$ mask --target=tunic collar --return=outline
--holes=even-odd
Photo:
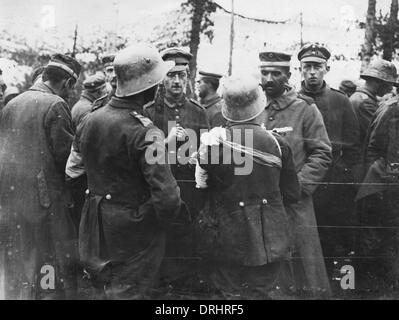
[[[271,107],[272,108],[276,110],[280,110],[284,109],[288,107],[296,100],[297,96],[297,94],[293,88],[289,86],[286,87],[286,92],[284,93],[280,96],[276,98],[268,100],[266,107],[267,108]]]
[[[208,108],[213,105],[220,101],[221,101],[222,98],[216,93],[212,95],[203,99],[201,102],[201,103],[204,108]]]
[[[36,91],[38,91],[52,94],[56,95],[55,91],[47,85],[42,81],[36,81],[29,90]]]
[[[323,95],[326,91],[330,89],[326,82],[324,80],[321,88],[315,91],[311,90],[309,90],[306,86],[304,81],[302,81],[301,86],[301,91],[306,95],[312,97]]]
[[[369,90],[368,89],[364,87],[361,87],[357,89],[356,92],[360,92],[365,94],[371,99],[376,102],[378,101],[377,98],[377,96]]]
[[[176,100],[168,100],[165,96],[164,98],[164,102],[168,107],[172,109],[176,108],[180,108],[183,107],[186,101],[186,97],[185,95],[181,95],[183,96],[180,99]]]
[[[121,98],[114,96],[112,96],[111,101],[110,99],[109,105],[114,108],[123,109],[139,110],[141,113],[143,109],[143,105],[139,104],[135,99],[131,99]]]

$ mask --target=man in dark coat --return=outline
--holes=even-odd
[[[222,78],[222,75],[203,71],[199,71],[199,78],[197,82],[199,101],[206,111],[209,123],[211,128],[222,125],[226,122],[221,114],[222,103],[222,99],[217,92],[219,85],[220,78]]]
[[[291,149],[286,141],[269,131],[263,125],[263,111],[266,100],[257,78],[251,77],[227,78],[223,95],[225,102],[222,111],[227,123],[225,128],[216,128],[202,135],[197,171],[205,171],[200,175],[196,175],[198,185],[203,188],[208,187],[211,195],[210,202],[198,217],[197,224],[200,251],[209,267],[208,277],[224,298],[233,297],[240,299],[265,299],[278,285],[278,278],[281,274],[281,262],[289,259],[292,239],[290,220],[283,205],[297,202],[300,198],[300,188],[292,157]],[[208,179],[200,179],[205,174]]]
[[[208,122],[206,112],[202,106],[194,100],[187,97],[186,93],[187,83],[189,78],[188,67],[189,60],[193,58],[191,54],[178,48],[171,48],[163,51],[162,56],[165,61],[174,61],[176,65],[166,75],[155,102],[145,107],[144,114],[152,120],[156,126],[163,131],[168,151],[169,162],[174,176],[179,184],[183,201],[187,204],[192,216],[195,216],[202,203],[202,196],[195,187],[195,180],[194,175],[195,167],[188,162],[189,157],[198,150],[201,129],[208,130]],[[195,267],[191,267],[191,263],[195,264],[197,260],[194,251],[195,245],[191,226],[176,226],[168,232],[166,251],[166,257],[162,271],[164,281],[160,284],[167,286],[171,285],[176,287],[178,282],[180,287],[188,287],[180,279],[184,278],[191,282],[191,273]]]
[[[320,239],[324,256],[329,257],[344,256],[353,250],[351,246],[353,237],[352,229],[327,228],[324,226],[348,226],[352,224],[354,206],[355,188],[351,185],[345,185],[345,183],[354,183],[353,171],[360,160],[359,129],[358,120],[347,96],[342,92],[329,87],[323,78],[329,70],[328,61],[331,55],[327,48],[317,43],[310,43],[301,48],[298,54],[298,58],[301,64],[300,70],[303,78],[302,86],[300,93],[312,98],[315,102],[322,115],[327,132],[332,145],[332,152],[333,160],[330,168],[323,180],[324,184],[318,187],[313,196],[316,217],[319,228]],[[331,275],[334,268],[334,260],[326,257],[326,266]]]
[[[321,182],[331,163],[331,144],[320,112],[311,98],[296,93],[294,89],[287,84],[290,77],[290,64],[291,56],[283,53],[269,52],[261,52],[259,56],[262,85],[268,99],[264,113],[264,120],[267,130],[275,129],[283,132],[292,149],[295,166],[301,188],[301,201],[287,206],[287,210],[294,219],[294,226],[296,233],[294,257],[292,262],[295,279],[296,288],[320,296],[329,296],[331,292],[322,253],[313,205],[312,193],[317,189],[317,183]]]
[[[154,283],[165,249],[165,226],[173,221],[180,212],[181,202],[179,188],[165,159],[165,151],[162,132],[152,124],[149,119],[142,115],[144,105],[153,100],[157,87],[173,64],[164,62],[156,49],[148,46],[139,44],[120,51],[115,58],[115,70],[117,78],[117,88],[116,93],[107,105],[92,112],[84,121],[84,125],[80,126],[74,144],[75,149],[82,154],[88,180],[87,198],[82,213],[79,234],[79,251],[81,260],[97,287],[104,288],[107,297],[113,299],[138,299],[146,296]],[[155,154],[160,157],[160,161],[154,161]]]
[[[78,62],[72,58],[61,54],[55,54],[43,72],[42,81],[37,82],[27,91],[12,100],[3,110],[1,116],[1,151],[4,156],[1,162],[0,177],[0,225],[6,226],[7,233],[2,233],[2,246],[6,248],[5,264],[0,267],[5,269],[6,299],[36,299],[52,297],[59,298],[75,298],[76,288],[77,239],[69,208],[70,199],[64,181],[64,171],[73,138],[73,131],[70,111],[65,99],[72,90],[82,69]]]

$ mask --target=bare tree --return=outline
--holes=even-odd
[[[376,22],[376,0],[368,0],[368,6],[366,22],[365,31],[365,40],[363,46],[362,44],[361,53],[362,64],[361,69],[362,71],[367,67],[370,62],[370,60],[374,53],[374,49],[376,37],[376,28],[375,30]]]
[[[395,36],[396,30],[398,23],[398,0],[392,0],[391,3],[390,14],[386,29],[387,30],[386,35],[386,40],[383,46],[383,59],[385,59],[391,61],[393,56],[393,52],[395,51]]]

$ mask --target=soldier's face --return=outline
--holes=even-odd
[[[201,98],[203,98],[207,96],[209,92],[209,84],[204,81],[203,79],[199,79],[197,82],[197,86],[198,96]]]
[[[305,82],[306,86],[313,87],[319,87],[323,84],[324,78],[324,77],[329,70],[329,68],[326,63],[312,62],[302,62],[301,65],[300,70],[303,78]]]
[[[4,93],[7,87],[2,77],[2,75],[0,75],[0,101],[2,100]]]
[[[378,82],[379,84],[378,89],[376,94],[381,97],[391,92],[393,88],[393,87],[392,83],[390,83],[383,81],[379,80]]]
[[[116,87],[116,75],[113,66],[109,66],[105,68],[104,71],[106,79],[106,81],[112,85],[114,87]]]
[[[184,93],[185,93],[186,88],[188,79],[188,76],[187,71],[183,70],[184,71],[173,71],[168,73],[165,78],[163,83],[165,88],[166,92],[175,96],[178,96]]]
[[[287,84],[291,74],[290,73],[288,68],[280,67],[263,67],[261,70],[261,78],[262,86],[268,97],[274,98],[278,97],[283,94],[285,89],[285,85]]]

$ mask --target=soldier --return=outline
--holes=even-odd
[[[399,157],[399,109],[398,98],[397,96],[383,102],[375,113],[371,124],[368,129],[369,135],[367,144],[365,161],[367,170],[365,178],[356,198],[359,204],[359,224],[363,227],[358,234],[358,247],[359,255],[366,258],[359,260],[356,270],[359,277],[357,289],[370,291],[379,287],[383,290],[391,288],[397,289],[399,284],[399,240],[398,200],[399,194]]]
[[[162,134],[143,113],[143,106],[153,100],[158,85],[173,65],[170,61],[164,62],[154,47],[138,44],[118,52],[114,63],[117,79],[117,91],[105,107],[93,111],[85,120],[84,125],[79,127],[74,145],[77,151],[81,152],[87,173],[89,187],[80,225],[79,243],[80,257],[87,271],[94,280],[97,287],[104,288],[107,298],[128,299],[142,298],[148,294],[156,276],[164,254],[165,244],[165,225],[171,222],[180,212],[181,202],[179,188],[168,166],[165,161],[153,161],[152,157],[155,153],[164,158],[165,151]]]
[[[262,79],[262,85],[268,99],[265,110],[264,117],[266,128],[270,130],[282,128],[282,132],[287,130],[286,137],[292,149],[295,166],[301,188],[301,199],[298,203],[287,206],[287,210],[293,221],[296,232],[296,249],[294,253],[293,265],[295,273],[296,286],[300,289],[304,288],[316,294],[322,294],[327,296],[331,293],[322,253],[313,206],[312,195],[317,187],[316,183],[321,181],[328,170],[331,160],[331,146],[321,114],[311,98],[296,93],[294,89],[287,84],[291,75],[290,70],[290,56],[283,53],[269,52],[260,52],[259,57],[261,62],[260,67]]]
[[[1,145],[2,155],[9,155],[3,158],[0,173],[0,224],[6,224],[8,231],[8,235],[2,244],[8,251],[5,262],[5,286],[7,299],[75,298],[76,290],[77,240],[69,209],[70,200],[64,180],[64,170],[73,138],[73,131],[70,110],[64,99],[71,93],[77,81],[81,68],[80,64],[71,57],[55,53],[44,70],[42,82],[36,82],[30,89],[11,100],[2,111],[0,128],[2,141]],[[46,274],[51,277],[43,280]]]
[[[192,99],[187,98],[186,93],[187,82],[189,78],[188,64],[193,55],[177,48],[171,48],[162,51],[162,58],[166,61],[174,61],[176,65],[170,70],[163,81],[163,86],[155,102],[146,106],[144,112],[164,134],[172,171],[181,189],[182,198],[187,205],[192,215],[195,216],[201,203],[202,194],[199,194],[195,187],[194,166],[190,165],[186,160],[199,148],[200,129],[208,129],[208,124],[206,112],[197,102]],[[166,251],[166,257],[162,271],[162,285],[175,287],[179,284],[183,287],[189,287],[181,278],[191,282],[191,273],[194,272],[192,265],[197,261],[191,259],[194,255],[194,241],[191,226],[176,226],[168,232]]]
[[[226,127],[220,130],[216,128],[202,135],[197,171],[204,170],[209,178],[205,181],[197,178],[198,184],[205,188],[209,186],[212,199],[206,209],[202,211],[197,221],[197,226],[201,251],[204,257],[208,259],[209,272],[207,273],[213,284],[222,294],[224,298],[231,297],[249,299],[260,299],[269,298],[271,291],[276,287],[281,268],[281,262],[289,259],[292,237],[289,219],[283,204],[296,203],[300,198],[300,189],[290,147],[284,139],[261,126],[266,100],[258,81],[255,77],[227,78],[223,95],[225,102],[222,109],[222,113],[227,122]],[[245,150],[249,154],[245,161],[248,171],[240,173],[236,170],[243,169],[242,162],[234,160]],[[209,137],[214,137],[221,142],[213,143]],[[218,155],[218,161],[212,162],[214,154]]]
[[[353,238],[353,233],[351,229],[326,228],[322,226],[348,226],[352,224],[354,206],[355,190],[352,185],[346,185],[354,182],[353,171],[359,163],[360,157],[359,134],[359,126],[357,118],[352,106],[347,96],[342,92],[332,88],[324,81],[324,77],[330,69],[327,62],[331,55],[325,47],[317,43],[310,43],[301,48],[298,54],[298,58],[303,79],[300,93],[313,99],[322,115],[327,132],[332,145],[332,164],[323,181],[327,184],[319,186],[313,195],[313,199],[317,222],[320,227],[319,232],[324,255],[328,257],[344,256],[351,252],[351,246]],[[334,261],[328,258],[327,262],[327,269],[332,273],[334,266]]]
[[[395,83],[397,76],[396,68],[393,63],[382,59],[378,59],[371,63],[367,69],[359,76],[366,81],[363,85],[356,90],[350,100],[358,117],[360,126],[360,141],[362,149],[362,156],[364,156],[368,141],[367,131],[374,114],[378,108],[378,98],[383,96],[391,91],[393,83]],[[365,171],[364,173],[365,168],[362,169],[360,180],[364,177]]]
[[[90,113],[93,107],[93,103],[98,99],[109,94],[106,83],[105,78],[102,74],[96,74],[88,77],[83,83],[84,89],[78,102],[73,106],[71,111],[73,124],[75,129],[76,129],[84,117],[89,113]]]
[[[345,93],[349,99],[353,94],[354,94],[357,88],[357,87],[356,83],[351,80],[342,80],[339,86],[339,90]]]
[[[211,128],[218,126],[223,125],[225,121],[224,120],[221,114],[222,103],[222,99],[217,92],[219,85],[219,81],[222,75],[203,71],[199,71],[199,75],[200,77],[197,81],[199,101],[205,109],[207,113],[208,120]]]
[[[4,81],[2,75],[2,71],[0,68],[0,109],[5,105],[2,105],[3,95],[7,87],[7,86]]]
[[[11,87],[6,87],[8,88],[4,91],[3,100],[3,104],[4,106],[7,105],[8,102],[20,94],[20,91],[17,87],[13,86],[9,86]]]

